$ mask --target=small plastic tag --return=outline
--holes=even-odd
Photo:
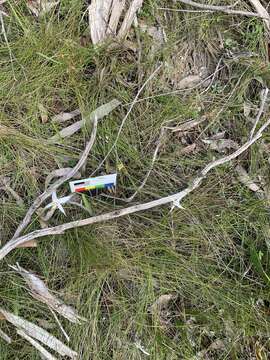
[[[117,174],[115,173],[116,174],[112,174],[96,177],[90,178],[77,180],[69,182],[71,192],[76,193],[86,192],[90,192],[91,195],[96,195],[101,192],[108,190],[111,191],[115,189],[116,185]]]

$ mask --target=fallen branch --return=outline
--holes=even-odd
[[[106,30],[107,35],[111,35],[115,36],[116,34],[118,25],[120,18],[125,6],[125,0],[113,0],[112,4],[111,13],[111,14],[108,26],[107,31]]]
[[[77,359],[78,354],[63,343],[54,336],[42,328],[38,326],[33,323],[26,320],[1,308],[0,309],[0,315],[2,315],[4,319],[10,323],[15,326],[18,331],[22,331],[30,338],[35,339],[42,343],[59,354],[64,357],[68,357],[72,359]]]
[[[120,29],[118,33],[117,38],[120,40],[125,38],[136,16],[137,11],[142,7],[143,1],[144,0],[133,0],[127,12],[123,21]]]
[[[205,10],[213,12],[223,12],[232,15],[239,15],[244,16],[253,17],[266,18],[261,13],[257,13],[244,11],[231,9],[231,7],[227,6],[220,6],[210,5],[194,2],[196,1],[188,0],[176,0],[181,3],[198,8],[199,8],[205,11]]]
[[[23,330],[19,330],[19,328],[17,331],[18,335],[19,335],[27,341],[35,348],[36,348],[43,358],[43,359],[48,360],[57,360],[54,356],[47,351],[42,345],[31,337],[26,334]]]
[[[0,251],[0,260],[4,258],[7,254],[20,245],[31,240],[50,235],[50,236],[62,234],[67,230],[110,220],[117,218],[163,205],[171,203],[175,206],[181,208],[180,202],[188,195],[200,186],[203,180],[212,169],[231,161],[236,158],[248,149],[253,144],[260,139],[264,131],[270,124],[270,118],[260,128],[256,133],[252,139],[250,139],[235,151],[229,155],[209,163],[191,183],[188,187],[181,191],[171,195],[144,203],[135,205],[92,217],[81,220],[74,221],[53,227],[34,231],[28,234],[11,240],[4,245]]]
[[[102,0],[104,1],[97,0],[93,0],[89,6],[88,9],[89,23],[91,38],[94,45],[100,43],[106,39],[106,32],[108,24],[108,21],[110,13],[110,9],[112,0]]]
[[[54,192],[64,183],[73,177],[80,169],[84,164],[95,141],[97,129],[97,118],[95,118],[93,122],[93,127],[91,136],[79,160],[75,166],[65,175],[58,180],[47,189],[40,195],[36,199],[30,207],[21,223],[19,225],[13,237],[14,238],[18,237],[22,231],[26,228],[30,222],[32,216],[45,200],[51,196],[53,192]]]

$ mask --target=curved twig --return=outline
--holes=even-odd
[[[246,142],[234,152],[232,154],[216,160],[210,163],[201,171],[199,176],[195,178],[189,186],[183,190],[174,194],[158,199],[124,208],[96,216],[80,220],[67,223],[50,228],[34,231],[26,235],[11,240],[4,245],[0,251],[0,260],[4,258],[7,254],[17,247],[31,240],[50,235],[54,235],[63,234],[66,230],[93,224],[110,220],[138,212],[146,210],[166,204],[173,203],[173,205],[181,208],[180,201],[200,186],[206,175],[214,168],[235,159],[245,151],[261,137],[264,131],[270,124],[270,119],[268,119],[255,134],[254,137]]]
[[[45,200],[51,196],[53,192],[54,192],[64,183],[74,176],[80,169],[84,164],[95,141],[97,130],[97,117],[93,122],[93,127],[90,139],[87,143],[85,148],[79,160],[75,166],[66,174],[45,190],[42,194],[38,196],[28,210],[24,218],[18,227],[13,237],[13,239],[17,238],[30,222],[32,216]]]
[[[177,0],[180,2],[186,5],[187,5],[202,9],[203,10],[223,12],[232,15],[238,15],[252,17],[256,17],[263,18],[265,17],[258,13],[244,11],[231,9],[231,7],[229,6],[222,6],[210,5],[194,2],[196,1],[188,0]]]

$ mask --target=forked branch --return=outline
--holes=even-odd
[[[203,180],[212,169],[229,162],[239,156],[249,148],[253,144],[260,139],[264,131],[270,124],[270,119],[268,119],[251,138],[235,151],[229,155],[214,161],[205,166],[203,170],[200,172],[199,176],[194,179],[188,187],[174,194],[155,200],[140,204],[135,205],[99,215],[81,220],[74,221],[53,227],[35,231],[23,236],[11,240],[4,245],[0,251],[0,260],[4,258],[11,251],[21,245],[32,240],[47,236],[62,234],[67,230],[110,220],[156,207],[172,203],[174,206],[181,207],[180,202],[188,195],[200,186]]]

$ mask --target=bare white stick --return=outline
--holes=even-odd
[[[248,149],[253,144],[260,139],[264,131],[270,124],[270,117],[261,127],[254,136],[254,137],[246,142],[234,152],[229,155],[209,163],[192,182],[188,187],[181,191],[171,195],[144,203],[135,205],[99,215],[81,220],[74,221],[53,227],[35,231],[23,236],[11,240],[4,245],[0,251],[0,260],[4,258],[7,254],[20,245],[31,240],[50,235],[50,236],[55,235],[62,234],[67,230],[110,220],[156,207],[171,203],[175,206],[181,208],[180,201],[200,186],[201,183],[207,174],[214,168],[231,161],[236,158]]]
[[[132,110],[135,105],[137,101],[139,96],[146,86],[153,78],[160,69],[161,68],[163,64],[160,64],[154,71],[147,79],[143,84],[138,91],[127,112],[122,121],[115,140],[113,144],[106,155],[105,156],[94,172],[90,175],[92,176],[98,171],[105,162],[108,157],[116,146],[122,130],[127,119]]]
[[[17,333],[26,340],[35,348],[39,351],[39,353],[45,358],[43,359],[50,360],[57,360],[54,356],[49,353],[42,345],[31,337],[27,335],[24,331],[20,329],[21,330],[17,330]]]
[[[50,310],[52,313],[60,329],[67,341],[68,342],[70,342],[70,338],[67,334],[62,325],[56,314],[51,307]]]
[[[107,30],[107,34],[111,35],[116,35],[117,29],[121,15],[124,9],[125,5],[125,0],[113,0],[112,4],[111,13],[111,14]]]
[[[263,6],[259,0],[249,0],[249,1],[256,10],[259,15],[263,18],[268,31],[270,31],[270,17],[268,11]]]
[[[210,5],[194,2],[196,1],[188,0],[178,0],[179,2],[184,4],[187,5],[199,8],[203,10],[214,11],[223,12],[232,15],[239,15],[253,17],[258,17],[262,18],[263,17],[261,14],[257,13],[231,9],[231,7],[225,6],[220,6]]]
[[[66,356],[72,359],[77,359],[78,354],[63,343],[54,336],[42,328],[20,317],[1,308],[0,313],[7,321],[15,326],[17,330],[22,330],[30,337],[40,342],[64,357]]]
[[[0,338],[1,338],[7,342],[9,344],[13,343],[12,342],[12,339],[3,331],[0,329]]]
[[[129,8],[122,23],[121,27],[117,35],[117,38],[120,39],[120,40],[125,38],[128,32],[131,27],[134,20],[135,20],[137,11],[140,9],[143,3],[143,0],[133,0],[131,3]]]
[[[26,227],[30,222],[32,216],[35,212],[47,198],[51,196],[53,192],[57,190],[60,186],[74,176],[80,169],[84,164],[95,141],[97,130],[97,119],[95,118],[93,122],[93,126],[92,133],[90,139],[87,143],[85,148],[78,162],[66,175],[62,177],[49,187],[40,195],[38,196],[28,210],[24,218],[18,227],[13,237],[14,238],[18,237],[20,234]]]
[[[252,129],[250,134],[250,138],[252,138],[254,135],[256,128],[261,117],[263,113],[266,101],[268,96],[269,90],[267,87],[263,92],[260,107],[257,115]]]

